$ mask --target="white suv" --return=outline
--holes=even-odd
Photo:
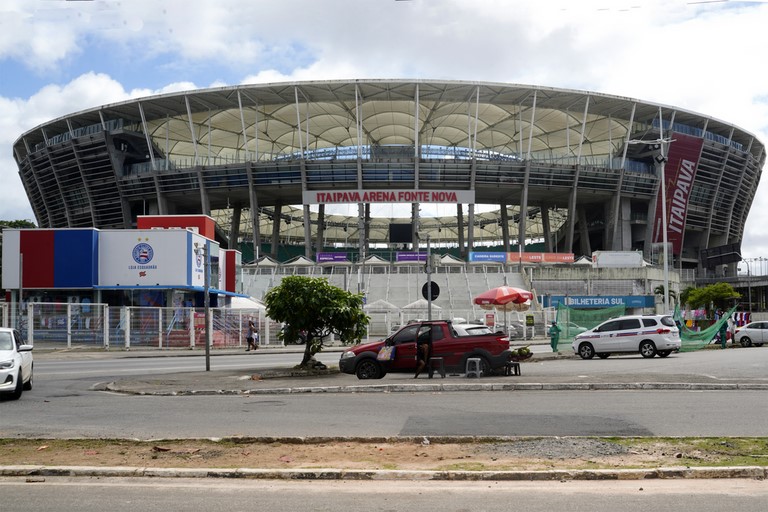
[[[674,351],[679,351],[681,344],[679,331],[672,317],[668,315],[630,315],[607,320],[596,327],[575,336],[572,346],[574,352],[584,359],[591,359],[596,355],[601,358],[606,358],[613,353],[640,353],[643,357],[650,358],[655,356],[666,357]]]

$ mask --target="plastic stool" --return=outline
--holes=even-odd
[[[477,377],[479,378],[482,374],[482,360],[479,358],[468,358],[466,362],[466,377]]]
[[[443,357],[430,357],[428,363],[428,377],[433,378],[434,371],[437,371],[441,376],[441,378],[445,378],[446,375],[444,361]]]
[[[514,375],[518,376],[521,375],[520,367],[520,363],[516,362],[509,361],[505,363],[505,375],[508,376]]]

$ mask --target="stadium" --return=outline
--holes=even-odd
[[[315,253],[333,247],[368,255],[377,248],[392,248],[390,224],[410,224],[414,248],[428,236],[437,245],[465,257],[478,246],[521,252],[532,250],[590,255],[597,250],[639,250],[651,261],[660,242],[661,192],[666,192],[669,242],[678,269],[701,266],[701,250],[730,245],[738,247],[766,158],[764,143],[737,126],[683,109],[599,93],[509,84],[442,81],[357,80],[234,86],[161,95],[96,107],[52,120],[22,134],[12,147],[20,175],[39,227],[131,228],[141,214],[210,214],[219,221],[222,246],[240,247],[245,263],[269,253],[282,262],[300,253],[312,260]],[[349,214],[332,213],[340,203],[353,205]],[[665,165],[667,188],[662,191],[660,175]],[[403,216],[393,204],[411,211]]]
[[[241,293],[259,298],[286,274],[323,275],[340,287],[365,292],[375,331],[388,332],[390,325],[426,315],[418,299],[423,295],[425,248],[437,254],[431,279],[446,289],[434,303],[441,316],[479,320],[484,313],[473,304],[472,296],[503,283],[536,291],[537,330],[547,323],[558,300],[582,300],[582,304],[622,304],[639,312],[659,309],[655,289],[662,283],[679,292],[682,284],[723,275],[723,267],[736,279],[744,226],[766,161],[765,146],[754,135],[732,124],[680,108],[599,93],[514,84],[416,80],[352,80],[232,86],[152,96],[84,110],[47,122],[22,134],[12,146],[19,173],[40,228],[132,229],[141,216],[211,216],[216,220],[215,237],[221,247],[242,252]],[[605,266],[594,268],[600,253],[640,255],[639,264]],[[765,305],[765,290],[756,288],[754,301],[750,290],[748,308]]]

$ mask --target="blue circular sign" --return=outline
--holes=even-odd
[[[154,254],[153,248],[149,244],[145,243],[138,243],[134,248],[132,252],[132,256],[136,263],[141,264],[145,264],[149,263],[152,259]]]

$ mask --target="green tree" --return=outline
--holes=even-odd
[[[687,304],[694,309],[700,308],[704,308],[709,316],[711,307],[722,309],[728,309],[732,305],[733,301],[741,298],[741,294],[735,291],[731,285],[727,283],[720,282],[700,288],[693,288],[687,295]]]
[[[694,286],[687,286],[680,294],[680,303],[681,307],[684,305],[689,303],[688,298],[691,292],[696,289]]]
[[[306,342],[303,359],[299,366],[308,367],[315,354],[322,351],[324,338],[334,333],[344,344],[359,343],[366,333],[369,318],[363,311],[363,295],[353,294],[329,284],[326,278],[313,278],[302,276],[288,276],[283,279],[280,285],[272,289],[265,295],[266,313],[271,319],[287,324],[282,334],[284,340],[296,339],[301,332]]]

